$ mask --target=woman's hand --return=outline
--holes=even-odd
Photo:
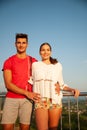
[[[60,86],[58,81],[55,85],[56,87],[55,86],[55,90],[59,95],[60,93]]]
[[[80,94],[80,91],[76,89],[74,91],[74,95],[77,99]]]

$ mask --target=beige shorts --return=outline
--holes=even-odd
[[[32,111],[32,104],[29,100],[25,98],[21,99],[15,98],[6,98],[5,100],[5,104],[4,105],[2,119],[1,123],[4,124],[14,124],[17,118],[18,116],[19,118],[19,122],[23,124],[30,124],[31,117]]]
[[[52,99],[50,98],[43,97],[45,98],[42,98],[40,102],[36,103],[35,104],[35,109],[41,108],[46,109],[51,109],[58,108],[62,108],[62,102],[59,104],[52,104]]]

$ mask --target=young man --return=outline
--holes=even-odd
[[[17,53],[10,57],[4,62],[3,69],[3,75],[6,88],[7,88],[7,92],[4,106],[3,111],[2,119],[3,129],[6,130],[12,130],[14,129],[14,125],[17,118],[18,117],[19,117],[20,125],[21,130],[29,130],[30,126],[30,122],[32,110],[32,105],[31,100],[35,101],[36,103],[39,100],[40,96],[39,94],[31,92],[32,91],[30,87],[29,89],[28,79],[29,81],[31,70],[31,62],[35,62],[36,60],[36,59],[26,54],[26,50],[28,46],[28,35],[26,34],[16,34],[15,45],[17,52]]]

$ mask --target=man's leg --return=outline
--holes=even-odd
[[[4,130],[14,130],[14,125],[12,124],[4,124],[2,125],[3,129]]]
[[[20,130],[30,130],[30,125],[20,124]]]
[[[2,123],[3,130],[13,130],[14,129],[14,125],[17,118],[18,112],[18,105],[17,100],[10,98],[6,98],[4,104],[2,118],[1,125]]]
[[[19,119],[20,123],[20,129],[23,130],[29,130],[30,128],[31,119],[32,111],[32,103],[27,99],[21,99],[20,102],[19,113],[19,117],[20,121]]]

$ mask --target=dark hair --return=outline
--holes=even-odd
[[[41,49],[44,45],[48,45],[50,49],[51,52],[52,50],[51,45],[49,43],[45,42],[41,44],[40,47],[39,51],[40,53]],[[58,63],[58,60],[55,58],[50,57],[50,61],[53,65],[54,64]]]
[[[21,33],[17,33],[16,36],[15,40],[16,38],[16,42],[18,38],[26,38],[26,39],[28,43],[28,35],[26,34]]]

